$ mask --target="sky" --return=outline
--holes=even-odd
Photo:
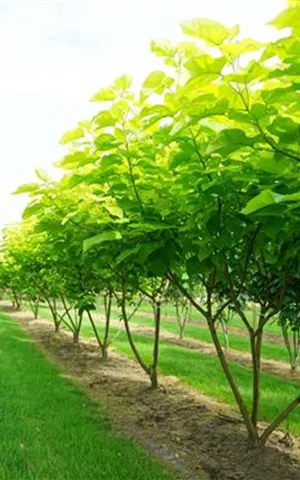
[[[0,228],[19,219],[26,202],[24,196],[10,195],[20,185],[34,180],[34,168],[38,166],[55,175],[52,163],[63,157],[65,150],[58,142],[63,132],[76,126],[78,121],[91,117],[99,106],[89,102],[91,95],[123,73],[131,73],[138,83],[151,71],[161,67],[160,61],[149,52],[150,40],[167,38],[175,42],[181,39],[180,23],[184,20],[199,17],[211,18],[230,26],[240,24],[243,35],[265,40],[275,38],[276,32],[265,24],[284,8],[286,0],[140,0],[28,1],[0,0],[0,137],[1,141],[0,202]]]

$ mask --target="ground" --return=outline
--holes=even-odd
[[[68,374],[46,359],[38,344],[29,337],[11,317],[0,313],[1,346],[0,355],[0,480],[155,480],[172,480],[175,476],[167,472],[166,468],[132,441],[112,430],[102,402],[92,402],[80,386],[66,378]]]
[[[39,346],[50,361],[58,365],[72,381],[81,385],[92,399],[98,403],[106,405],[107,413],[112,422],[114,431],[136,440],[140,444],[176,472],[182,480],[267,480],[300,480],[300,452],[298,442],[291,442],[280,432],[273,435],[267,447],[261,451],[251,449],[247,441],[245,431],[241,420],[232,409],[182,385],[176,378],[162,377],[163,388],[156,392],[149,390],[148,380],[135,363],[115,352],[111,352],[108,362],[104,364],[99,361],[99,350],[93,341],[84,341],[77,346],[73,344],[69,335],[64,332],[54,336],[52,326],[45,322],[32,320],[20,313],[18,319],[29,334]]]

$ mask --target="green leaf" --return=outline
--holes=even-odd
[[[110,154],[108,155],[104,155],[101,160],[100,167],[101,165],[101,170],[105,170],[111,167],[115,167],[121,165],[122,163],[122,157],[116,154]]]
[[[226,63],[226,58],[222,57],[214,58],[208,55],[200,55],[202,56],[195,57],[185,63],[185,67],[191,72],[195,75],[204,75],[206,78],[210,74],[216,77],[220,74],[222,70]]]
[[[283,11],[274,19],[270,22],[270,25],[272,25],[278,29],[281,29],[289,27],[293,27],[300,28],[300,5],[298,4],[294,4],[294,5],[288,8]]]
[[[44,182],[50,182],[51,180],[51,178],[44,169],[38,167],[36,168],[35,169],[35,173],[38,178]]]
[[[212,248],[207,245],[202,245],[199,250],[198,253],[198,258],[200,262],[201,262],[207,258],[212,254]]]
[[[195,256],[188,259],[186,265],[187,272],[189,277],[192,277],[197,274],[201,271],[201,264],[197,256]]]
[[[110,230],[97,235],[90,238],[84,241],[83,246],[83,251],[86,252],[96,245],[99,245],[105,242],[119,240],[123,237],[122,236],[120,232],[115,230]]]
[[[33,216],[37,215],[39,213],[43,212],[43,208],[40,203],[34,203],[28,205],[23,212],[22,217],[24,220],[28,219]]]
[[[209,45],[213,45],[217,46],[221,45],[224,41],[232,35],[236,35],[238,32],[238,30],[233,31],[227,28],[221,24],[215,21],[209,19],[201,18],[189,20],[182,23],[181,26],[184,33],[195,38],[205,41]]]
[[[158,56],[163,57],[171,57],[175,54],[176,50],[172,45],[170,41],[166,40],[163,40],[159,41],[152,41],[150,45],[150,48],[151,52],[152,52]]]
[[[34,182],[30,183],[24,184],[20,186],[13,192],[14,194],[33,193],[37,192],[42,187],[37,183],[32,183]]]
[[[115,148],[119,145],[119,143],[113,135],[109,134],[102,134],[95,139],[95,144],[98,150],[102,151],[109,150]]]
[[[128,74],[124,74],[116,79],[114,82],[114,84],[118,89],[123,91],[129,89],[131,86],[133,81],[132,76]]]
[[[291,194],[283,195],[281,201],[284,202],[290,202],[290,201],[294,202],[299,202],[300,200],[300,192],[298,192]]]
[[[248,137],[243,130],[237,129],[223,129],[217,136],[208,146],[206,150],[206,154],[209,155],[216,153],[225,154],[223,155],[229,154],[239,149],[249,146],[253,145],[254,139]]]
[[[99,127],[103,128],[109,126],[114,126],[116,122],[116,120],[109,111],[102,111],[104,112],[100,112],[94,117],[94,121],[98,126]]]
[[[76,140],[80,138],[84,137],[84,132],[82,128],[76,128],[72,130],[70,130],[64,133],[60,140],[60,143],[63,145],[67,144]]]
[[[246,38],[236,43],[230,42],[232,43],[224,43],[221,47],[222,52],[224,52],[234,57],[237,57],[243,54],[249,53],[263,48],[264,46],[265,45],[253,39],[249,38]]]
[[[86,165],[86,164],[95,163],[96,159],[91,156],[88,152],[80,151],[75,151],[74,153],[68,154],[64,157],[61,161],[57,162],[57,166],[67,169],[74,169],[74,168]]]
[[[253,213],[266,207],[280,202],[282,198],[282,195],[272,192],[274,191],[269,190],[265,190],[259,194],[248,202],[247,204],[241,212],[242,213],[246,215],[252,214]]]
[[[144,90],[145,89],[151,91],[151,92],[160,94],[166,89],[164,88],[168,88],[173,84],[174,80],[174,79],[166,75],[166,73],[162,71],[154,71],[147,77],[142,86]]]
[[[107,87],[100,90],[100,91],[91,97],[90,101],[96,102],[100,102],[111,101],[116,99],[118,95],[115,89],[111,87]]]
[[[123,250],[120,255],[116,258],[116,264],[118,265],[129,258],[134,256],[134,257],[138,254],[142,247],[142,246],[143,245],[139,244],[133,248]]]
[[[119,218],[123,218],[124,216],[123,210],[119,207],[118,206],[108,205],[106,204],[104,205],[107,211],[113,216]]]
[[[162,105],[155,105],[151,107],[145,107],[140,114],[144,121],[145,122],[143,122],[146,129],[163,119],[169,117],[173,115],[171,111],[166,106]]]
[[[280,231],[282,227],[282,222],[279,222],[277,217],[275,217],[271,216],[271,217],[267,219],[264,229],[265,233],[271,238],[273,239],[277,236]]]

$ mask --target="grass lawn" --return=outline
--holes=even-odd
[[[269,341],[264,341],[262,348],[262,354],[263,358],[286,362],[290,361],[286,347],[277,343]],[[207,328],[201,328],[193,324],[194,325],[187,324],[185,330],[184,338],[186,339],[190,338],[209,343],[212,343],[211,335]],[[232,349],[249,353],[250,350],[249,345],[249,340],[247,337],[239,336],[236,334],[230,333],[229,337],[230,347]],[[153,319],[135,315],[131,320],[131,322],[137,325],[145,326],[153,328]],[[179,330],[177,325],[175,322],[164,320],[162,318],[162,329],[177,336]],[[223,344],[223,335],[221,331],[219,331],[221,341]]]
[[[262,348],[262,357],[266,359],[285,362],[289,362],[289,358],[287,350],[285,346],[272,341],[264,341]],[[199,327],[193,324],[187,324],[185,330],[184,338],[187,339],[189,338],[194,339],[212,344],[212,341],[210,333],[208,329]],[[249,340],[247,337],[239,336],[236,334],[230,333],[229,339],[231,348],[238,351],[250,353]],[[133,324],[153,328],[154,323],[152,319],[138,313],[132,317],[131,322]],[[169,321],[165,319],[162,319],[162,331],[164,330],[177,336],[179,331],[177,324],[173,321]],[[42,306],[40,308],[40,314],[47,319],[52,320],[52,317],[48,307]],[[117,319],[119,318],[117,312],[112,312],[112,318]],[[219,331],[221,341],[223,344],[223,335],[221,331]],[[84,323],[89,324],[87,318]]]
[[[172,345],[163,340],[160,345],[160,356],[159,371],[163,374],[176,376],[185,384],[194,388],[211,397],[231,405],[236,405],[217,358],[186,349],[180,346]],[[286,380],[271,374],[261,373],[262,387],[260,414],[260,420],[272,421],[289,402],[299,394],[300,382]],[[240,389],[249,406],[251,402],[252,390],[252,372],[250,368],[231,361],[231,369],[238,382]],[[118,330],[115,326],[111,328],[112,345],[115,350],[133,359],[133,356],[124,331],[120,332],[117,338],[113,338]],[[135,341],[142,355],[150,361],[152,352],[153,344],[151,339],[140,334],[134,334]],[[292,433],[300,436],[300,406],[289,417],[289,426]],[[82,329],[82,335],[89,337],[94,337],[92,329],[86,322]],[[45,317],[51,319],[51,314],[45,310]],[[101,333],[103,325],[99,323],[98,327]],[[287,421],[281,427],[286,428]],[[274,344],[275,349],[281,347]]]
[[[187,385],[192,387],[211,397],[231,405],[235,405],[231,391],[222,371],[218,358],[202,354],[162,341],[160,345],[160,353],[159,370],[162,374],[175,376]],[[300,381],[289,381],[273,375],[262,373],[261,378],[262,383],[260,419],[271,422],[287,404],[299,394]],[[249,368],[230,361],[231,370],[248,405],[251,403],[252,389],[252,372]],[[139,334],[134,334],[136,345],[145,358],[150,361],[153,347],[152,340]],[[113,348],[131,358],[133,357],[125,332],[121,332],[113,344]],[[300,406],[292,412],[289,418],[290,432],[300,436]],[[82,332],[84,336],[93,337],[93,333],[90,327],[84,326]],[[113,328],[111,334],[115,333],[117,329]],[[283,429],[288,424],[284,422]]]
[[[277,322],[276,315],[265,327],[265,331],[282,337],[281,329]],[[161,308],[162,314],[162,318],[166,321],[168,321],[168,317],[176,317],[176,311],[174,306],[169,304],[163,304]],[[153,311],[152,307],[149,302],[143,301],[141,305],[139,310],[140,314],[145,313],[150,315]],[[204,318],[193,306],[192,311],[192,321],[197,322],[206,323]],[[235,315],[232,320],[230,324],[231,326],[238,327],[244,329],[246,328],[238,315]],[[245,309],[245,313],[251,325],[253,322],[253,312],[249,309]],[[99,309],[102,309],[101,302],[99,302]],[[117,306],[116,302],[114,302],[115,309]]]
[[[155,480],[166,480],[171,478],[157,462],[128,440],[123,439],[111,432],[103,407],[92,403],[78,387],[67,381],[56,367],[49,363],[12,318],[0,312],[1,347],[0,345],[0,480]]]

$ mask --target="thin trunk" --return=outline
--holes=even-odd
[[[179,328],[179,338],[182,339],[183,337],[183,330],[181,322],[179,307],[177,300],[175,303],[175,307],[177,323]]]
[[[107,350],[109,343],[110,324],[111,318],[112,302],[113,296],[113,292],[109,290],[108,296],[105,296],[104,300],[105,316],[105,330],[103,343],[106,357],[107,359]]]
[[[79,341],[79,337],[81,329],[83,317],[83,313],[79,313],[79,319],[74,332],[73,335],[73,342],[77,344]]]
[[[261,436],[260,438],[260,442],[263,446],[264,445],[269,437],[273,432],[288,416],[300,403],[300,393],[277,417],[265,430]]]
[[[16,309],[19,310],[20,310],[21,306],[21,300],[20,302],[19,297],[15,289],[13,288],[12,290],[15,306]]]
[[[67,306],[66,301],[62,294],[60,294],[61,302],[62,300],[63,307],[65,311],[65,314],[68,318],[70,322],[70,326],[61,316],[63,322],[64,322],[69,329],[74,333],[76,332],[77,328],[76,322],[74,322],[72,317],[70,314],[70,308]],[[76,336],[79,337],[79,335]],[[77,340],[78,342],[78,339]]]
[[[257,443],[258,439],[258,434],[255,427],[252,423],[247,408],[238,388],[233,377],[226,359],[221,345],[218,336],[214,323],[211,318],[207,318],[207,322],[219,359],[225,375],[229,384],[242,416],[247,429],[250,440],[255,444]]]
[[[155,332],[154,339],[153,358],[153,362],[151,366],[151,371],[150,375],[151,383],[151,388],[154,389],[158,388],[157,368],[158,364],[159,352],[160,328],[161,318],[161,306],[160,302],[156,302],[155,307]]]
[[[169,271],[169,278],[179,289],[186,297],[196,309],[199,312],[206,318],[207,322],[217,353],[220,363],[238,406],[248,432],[249,438],[253,444],[257,444],[259,439],[257,431],[251,420],[247,407],[243,399],[236,383],[233,377],[226,359],[220,342],[218,336],[215,325],[215,321],[219,318],[225,308],[229,305],[229,301],[225,302],[217,311],[213,316],[211,313],[211,305],[209,305],[208,310],[206,310],[200,306],[184,287],[180,283]]]
[[[222,319],[220,321],[223,334],[224,338],[225,349],[228,350],[229,348],[229,330],[227,322]]]
[[[124,295],[123,293],[121,303],[121,307],[122,315],[129,344],[139,364],[144,371],[150,376],[151,373],[149,368],[145,363],[139,353],[136,347],[131,334],[126,308]]]
[[[183,325],[179,325],[179,337],[181,341],[184,337],[184,327]]]
[[[182,311],[180,311],[180,306],[177,301],[175,304],[175,306],[177,322],[179,329],[179,338],[182,340],[184,337],[184,332],[187,321],[188,315],[189,314],[188,307],[185,306],[185,304],[182,308]]]
[[[39,298],[34,301],[32,310],[33,310],[34,319],[38,319],[39,311],[39,304],[40,300]]]
[[[48,305],[51,312],[54,324],[56,334],[57,332],[58,334],[60,327],[60,322],[58,319],[58,317],[56,305],[56,301],[53,297],[53,302],[52,304],[49,298],[49,297],[44,295],[44,297]]]
[[[103,342],[102,342],[97,329],[94,321],[90,311],[88,309],[87,311],[88,317],[93,329],[96,339],[101,351],[101,358],[104,360],[108,359],[107,358],[107,350]]]
[[[289,337],[288,332],[288,328],[287,324],[281,321],[280,323],[285,344],[286,347],[289,355],[289,358],[292,371],[294,362],[293,359],[293,355]]]
[[[252,305],[252,327],[254,331],[257,329],[257,315],[256,306],[253,302]]]
[[[250,338],[251,352],[252,356],[253,374],[252,400],[252,410],[251,417],[252,423],[256,429],[257,427],[257,421],[259,405],[260,395],[260,385],[261,363],[261,354],[262,338],[263,332],[260,330],[258,330],[256,335],[251,334]]]

